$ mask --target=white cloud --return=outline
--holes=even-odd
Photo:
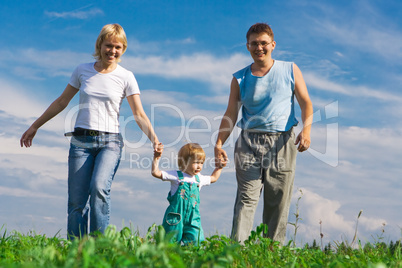
[[[38,101],[33,101],[33,96],[27,98],[27,95],[22,93],[21,91],[17,91],[18,86],[5,83],[5,81],[0,81],[2,82],[2,86],[0,90],[1,94],[2,94],[2,98],[0,98],[0,109],[9,115],[17,117],[25,120],[37,117],[43,113],[46,108],[45,104]]]
[[[235,54],[227,58],[217,58],[209,54],[198,53],[188,56],[180,56],[176,58],[171,58],[160,56],[136,57],[125,55],[121,65],[139,75],[153,75],[163,77],[169,79],[190,79],[203,82],[213,89],[215,93],[208,100],[215,99],[220,104],[226,104],[229,92],[229,86],[233,70],[237,70],[245,66],[250,63],[250,56],[243,54]],[[14,67],[14,72],[25,73],[32,79],[44,79],[44,75],[49,76],[60,76],[69,77],[72,71],[81,61],[87,57],[89,62],[92,56],[82,53],[78,53],[67,51],[41,51],[32,48],[19,51],[13,56],[13,60],[24,65]],[[308,86],[314,88],[346,96],[359,97],[363,96],[375,99],[381,101],[402,102],[402,97],[383,89],[375,89],[362,85],[353,86],[332,81],[324,77],[313,71],[306,71],[303,75]],[[343,72],[337,66],[333,65],[332,70],[336,68],[338,73]],[[324,65],[328,67],[328,61]],[[202,91],[199,97],[203,97]],[[53,60],[58,57],[58,61]]]
[[[59,198],[61,197],[49,194],[48,194],[41,192],[36,192],[31,190],[27,190],[16,188],[6,187],[0,186],[0,195],[3,196],[21,197],[26,198]]]
[[[97,16],[98,15],[103,15],[104,13],[101,9],[97,8],[92,8],[86,11],[80,10],[85,8],[86,7],[78,9],[77,9],[73,11],[64,12],[46,11],[43,13],[47,16],[51,18],[73,19],[82,19],[80,20],[86,19]]]
[[[10,118],[4,120],[10,120],[14,126],[16,122],[23,125],[27,128],[47,109],[53,100],[43,100],[39,99],[38,95],[34,93],[36,89],[35,88],[27,89],[26,86],[0,78],[0,82],[2,86],[0,89],[0,93],[3,97],[0,100],[0,110],[6,113],[2,116]],[[60,134],[70,130],[70,122],[66,122],[66,116],[70,110],[74,108],[75,99],[74,99],[68,107],[58,115],[46,123],[40,130],[54,131]],[[18,133],[18,135],[22,135],[24,133]],[[61,95],[62,90],[60,90]]]
[[[387,222],[385,219],[361,216],[359,220],[359,225],[363,226],[364,228],[365,229],[369,231],[376,231],[380,229],[380,228],[384,228],[386,226]],[[364,212],[363,213],[364,215]]]
[[[23,155],[28,155],[38,157],[43,157],[47,158],[51,155],[50,159],[56,162],[62,163],[66,163],[66,155],[65,148],[59,147],[51,147],[44,144],[37,144],[34,142],[32,147],[28,148],[21,148],[19,139],[16,137],[0,136],[0,146],[2,149],[1,153],[7,155],[7,157],[11,157],[14,155],[19,155],[19,157],[23,157]],[[50,136],[51,137],[46,137],[46,142],[51,142],[55,138]],[[67,140],[64,140],[63,138],[64,144],[67,148]],[[58,141],[60,145],[63,142]],[[45,133],[42,135],[46,135]]]
[[[219,89],[218,93],[228,93],[228,90],[233,72],[246,66],[251,63],[250,57],[244,54],[235,54],[226,58],[217,58],[210,54],[206,53],[196,53],[194,54],[172,58],[161,56],[135,57],[127,55],[123,56],[121,65],[132,71],[136,75],[154,75],[170,79],[190,79],[203,82],[215,89]],[[68,78],[76,66],[84,61],[93,61],[92,56],[85,53],[79,53],[63,50],[44,51],[32,48],[24,49],[12,54],[9,58],[14,62],[14,72],[20,75],[23,73],[28,75],[32,79],[37,80],[41,80],[48,77],[63,76]]]
[[[182,44],[187,45],[196,43],[196,40],[194,38],[190,37],[187,38],[179,40],[166,40],[166,44],[171,45],[171,44],[175,45],[178,44]]]
[[[328,242],[333,241],[352,240],[358,212],[363,208],[363,214],[359,220],[358,237],[365,241],[369,241],[375,233],[381,233],[382,223],[387,223],[386,234],[393,240],[398,239],[400,232],[397,227],[401,220],[399,214],[395,213],[399,208],[398,203],[394,203],[399,197],[402,184],[396,174],[400,174],[402,170],[399,163],[399,157],[402,146],[399,141],[402,132],[401,128],[385,128],[381,129],[357,127],[345,127],[339,126],[339,164],[335,167],[331,167],[324,162],[308,153],[299,154],[296,172],[296,186],[300,186],[304,193],[300,202],[300,216],[303,227],[299,231],[305,242],[319,239],[319,223],[321,219],[325,237]],[[327,134],[324,121],[313,125],[312,134],[312,148],[325,153],[328,149],[326,145]],[[294,195],[294,202],[298,195]]]
[[[196,53],[191,55],[181,56],[177,58],[170,58],[161,56],[139,57],[132,57],[126,56],[122,64],[132,71],[136,74],[151,75],[155,75],[171,79],[191,79],[204,82],[211,85],[214,89],[227,89],[230,83],[232,71],[242,68],[251,63],[250,57],[243,54],[235,54],[227,58],[216,58],[210,54],[202,53]]]
[[[93,61],[91,54],[73,52],[66,50],[40,50],[33,48],[27,48],[25,49],[21,49],[12,55],[9,59],[14,62],[13,72],[18,75],[22,74],[19,72],[27,73],[28,71],[30,77],[38,80],[50,77],[60,76],[69,78],[75,67],[84,60]],[[62,86],[67,85],[68,79],[66,79],[66,84]]]
[[[321,239],[320,234],[322,231],[324,244],[336,242],[346,242],[351,243],[356,232],[357,238],[363,242],[371,241],[371,236],[374,232],[378,232],[385,226],[386,222],[382,217],[368,217],[364,216],[365,210],[358,219],[359,209],[351,216],[345,217],[341,211],[341,203],[336,200],[332,200],[319,195],[306,188],[300,188],[303,194],[295,193],[293,197],[293,203],[297,202],[297,198],[301,197],[299,203],[299,227],[298,234],[296,238],[297,242],[302,241],[311,243],[313,239],[320,241]],[[288,236],[293,237],[292,228],[290,226]],[[295,222],[294,215],[292,221]]]
[[[203,98],[208,98],[200,92],[200,95],[188,93],[176,92],[161,91],[155,90],[146,90],[141,94],[141,98],[144,104],[148,106],[153,107],[156,115],[158,114],[158,109],[162,109],[164,110],[163,114],[172,117],[183,118],[184,120],[188,120],[192,118],[200,116],[205,117],[205,121],[206,120],[210,122],[216,117],[223,114],[224,111],[218,112],[216,110],[212,110],[202,109],[204,106],[201,100]],[[222,98],[226,97],[227,100],[229,96],[220,97]],[[209,106],[212,103],[208,103]],[[195,100],[197,101],[190,101]]]
[[[0,109],[10,115],[23,118],[30,118],[38,116],[44,111],[46,107],[45,104],[38,100],[34,100],[34,93],[30,96],[20,89],[24,86],[0,78],[0,82],[2,85],[0,88],[0,94],[3,96],[0,99]]]
[[[381,13],[380,9],[367,1],[358,1],[352,3],[350,8],[340,10],[334,6],[322,4],[315,5],[320,7],[322,16],[316,18],[312,18],[316,25],[316,31],[329,39],[334,43],[350,48],[352,47],[354,52],[368,52],[373,57],[381,56],[386,61],[399,65],[401,64],[399,60],[402,56],[402,37],[396,21],[390,19],[388,13]]]
[[[346,57],[344,55],[344,54],[338,51],[335,51],[334,54],[339,57],[342,58]]]
[[[398,103],[402,102],[402,98],[401,96],[390,93],[386,90],[382,89],[373,89],[363,85],[357,86],[353,86],[345,84],[342,84],[332,81],[320,76],[313,72],[305,72],[303,75],[306,81],[307,87],[313,87],[317,89],[331,92],[347,96],[357,97],[361,98],[363,96],[368,97],[382,101],[396,102]]]
[[[305,230],[306,234],[315,236],[316,238],[319,234],[319,225],[321,221],[325,232],[324,233],[332,235],[335,234],[345,234],[349,237],[353,235],[353,222],[344,218],[339,212],[341,205],[338,201],[325,198],[305,188],[301,188],[303,195],[300,200],[299,204],[300,210],[300,216],[303,220],[301,224]],[[330,237],[330,240],[339,239],[339,237]],[[295,194],[293,198],[298,197]]]

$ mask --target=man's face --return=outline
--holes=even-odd
[[[259,33],[261,34],[254,33],[249,36],[249,39],[247,44],[247,48],[255,62],[258,61],[263,61],[269,59],[271,59],[271,54],[274,49],[276,44],[268,34],[264,33]]]

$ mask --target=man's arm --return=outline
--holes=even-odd
[[[215,158],[227,162],[228,158],[226,152],[221,148],[231,133],[237,120],[239,110],[241,106],[240,101],[240,90],[239,85],[237,79],[233,77],[231,84],[230,94],[227,108],[223,118],[222,118],[216,143],[214,151],[215,153]]]
[[[295,82],[295,95],[300,106],[301,110],[301,115],[303,124],[303,128],[297,137],[295,142],[296,146],[298,143],[298,151],[302,152],[308,149],[310,145],[311,141],[310,135],[313,118],[313,108],[303,76],[301,71],[295,63],[293,68],[294,72]]]

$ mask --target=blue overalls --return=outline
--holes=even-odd
[[[179,186],[173,197],[169,191],[169,193],[167,198],[170,204],[165,213],[162,224],[166,232],[166,233],[173,232],[177,233],[172,239],[172,240],[179,243],[183,242],[185,244],[191,243],[196,244],[199,242],[204,240],[204,236],[201,224],[201,219],[199,209],[200,198],[199,197],[199,183],[200,181],[198,175],[195,175],[197,183],[193,183],[183,182],[183,174],[181,171],[177,171],[179,182]]]

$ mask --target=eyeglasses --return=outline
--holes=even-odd
[[[272,43],[274,41],[268,42],[264,42],[266,41],[258,42],[254,41],[250,43],[247,44],[251,47],[254,48],[256,48],[260,46],[264,48],[265,47]]]

